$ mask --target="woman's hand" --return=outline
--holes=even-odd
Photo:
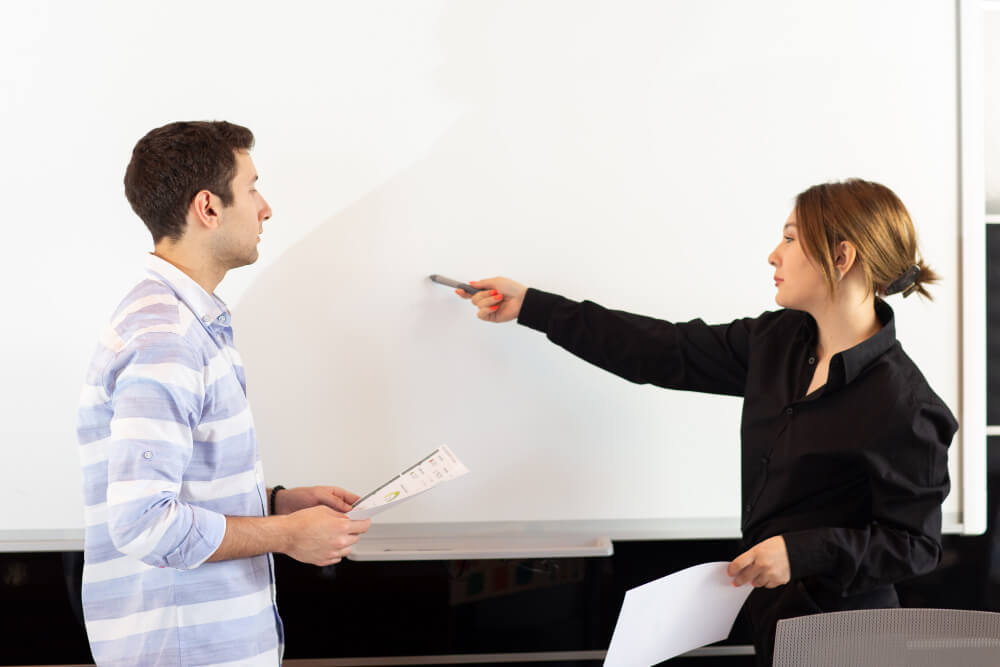
[[[764,540],[739,556],[730,563],[727,572],[729,576],[734,577],[733,586],[739,586],[749,582],[755,587],[773,588],[790,582],[790,567],[784,538],[779,535]]]
[[[478,310],[477,315],[481,320],[499,323],[516,319],[520,311],[527,287],[507,278],[497,277],[478,281],[470,281],[470,285],[482,289],[474,295],[470,295],[462,289],[455,289],[456,294],[470,301]]]

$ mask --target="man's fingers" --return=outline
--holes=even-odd
[[[360,495],[346,490],[337,488],[335,491],[335,495],[339,495],[346,503],[351,504],[356,503],[361,497]]]
[[[352,520],[349,533],[353,535],[359,535],[367,532],[371,525],[371,519],[366,519],[362,520]]]
[[[340,497],[331,493],[320,495],[318,499],[321,504],[342,513],[350,511],[352,509],[352,505]]]

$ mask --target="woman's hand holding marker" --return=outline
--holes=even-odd
[[[471,300],[472,305],[478,309],[477,315],[481,320],[499,323],[516,319],[520,311],[527,287],[507,278],[495,277],[479,281],[470,281],[470,285],[481,290],[473,295],[461,289],[456,289],[455,293],[463,298]]]

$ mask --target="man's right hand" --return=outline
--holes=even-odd
[[[297,511],[281,517],[284,521],[288,544],[283,553],[301,562],[322,566],[338,563],[351,551],[351,546],[357,542],[360,536],[368,530],[371,524],[371,519],[359,521],[351,519],[327,506],[320,505]]]
[[[508,278],[496,277],[478,281],[471,281],[470,285],[481,290],[472,295],[461,289],[455,289],[456,294],[466,299],[470,299],[472,304],[477,308],[477,316],[483,320],[497,323],[509,321],[517,318],[521,308],[527,287]]]

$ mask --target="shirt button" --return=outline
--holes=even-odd
[[[143,454],[143,458],[147,460],[150,460],[153,456],[151,451],[145,451]]]
[[[816,359],[812,356],[810,356],[808,360],[808,363],[811,365],[815,364]]]
[[[207,324],[208,323],[212,320],[211,319],[208,315],[205,315],[201,318],[203,322]]]
[[[792,415],[794,412],[793,408],[789,407],[787,409],[786,407],[785,413],[788,415]]]
[[[762,466],[766,466],[769,462],[769,461],[768,457],[764,456],[766,457],[761,457],[760,462]]]
[[[747,503],[749,504],[745,505],[745,510],[746,512],[750,512],[752,508],[752,504]]]

